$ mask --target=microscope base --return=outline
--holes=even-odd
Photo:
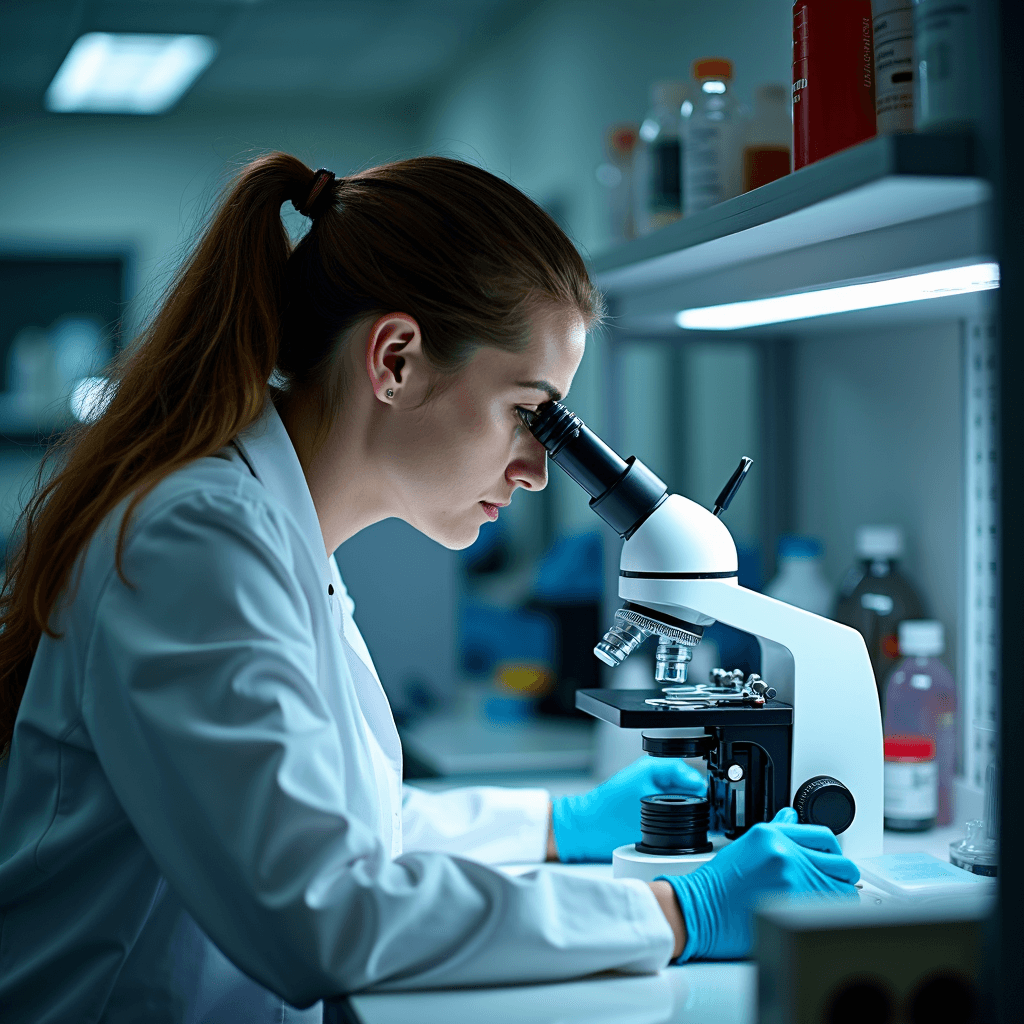
[[[723,848],[731,842],[720,834],[708,834],[714,848],[708,853],[673,856],[660,856],[642,853],[637,851],[634,844],[627,844],[616,849],[613,853],[613,878],[635,878],[645,881],[652,881],[660,875],[682,875],[693,871],[709,861]]]

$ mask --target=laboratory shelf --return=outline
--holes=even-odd
[[[592,275],[611,302],[615,325],[628,332],[681,334],[673,319],[678,309],[733,301],[980,260],[992,250],[987,235],[988,183],[977,175],[973,139],[968,135],[920,135],[878,137],[811,165],[774,182],[674,223],[648,236],[624,244],[591,260]],[[913,303],[912,317],[936,318],[935,304]]]

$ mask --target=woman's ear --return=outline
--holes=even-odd
[[[426,367],[422,350],[422,338],[418,322],[406,313],[392,313],[378,319],[370,328],[366,345],[366,369],[376,398],[386,404],[403,405],[416,404],[426,389]]]

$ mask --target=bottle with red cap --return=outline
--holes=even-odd
[[[943,825],[952,822],[952,786],[956,763],[956,722],[957,702],[956,685],[951,672],[941,659],[945,649],[943,624],[935,620],[918,619],[899,622],[898,643],[902,659],[889,676],[885,689],[883,728],[886,734],[917,734],[929,736],[935,741],[938,778],[937,824]]]
[[[794,168],[800,168],[876,135],[876,117],[871,0],[797,0],[794,4],[793,95]]]
[[[938,806],[938,776],[935,755],[935,741],[929,736],[909,734],[887,735],[884,741],[884,828],[898,831],[925,831],[935,825]]]
[[[742,165],[743,127],[737,102],[730,89],[733,72],[732,62],[723,58],[702,58],[693,63],[693,75],[697,86],[693,102],[682,106],[684,130],[683,163],[683,198],[685,215],[690,215],[742,193]]]

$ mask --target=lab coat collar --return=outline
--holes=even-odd
[[[331,583],[332,575],[320,524],[307,482],[296,452],[278,411],[268,396],[262,416],[235,439],[235,444],[259,481],[294,517],[314,554],[325,589]]]

